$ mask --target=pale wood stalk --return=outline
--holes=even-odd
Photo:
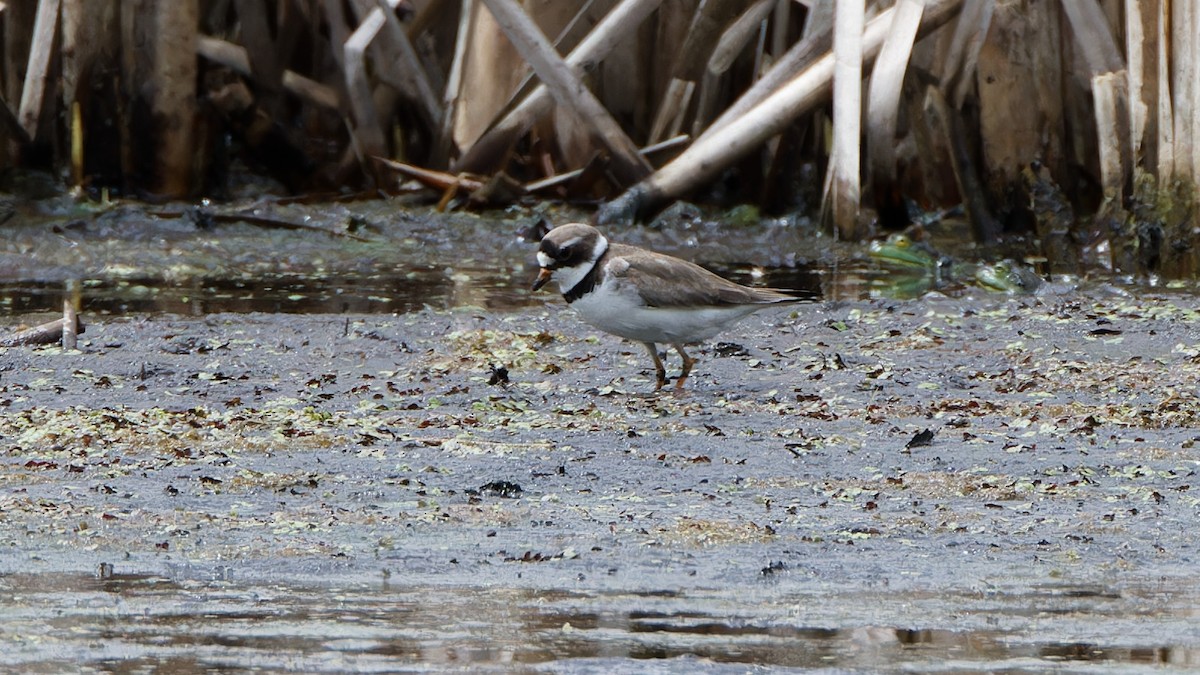
[[[821,0],[805,29],[804,37],[776,61],[774,65],[729,107],[705,130],[704,135],[714,134],[765,100],[830,50],[832,46],[832,20],[834,4],[832,0]]]
[[[75,350],[77,346],[79,321],[78,315],[81,299],[81,283],[77,280],[69,280],[65,285],[65,291],[63,303],[62,334],[61,344],[64,350]]]
[[[1132,156],[1128,154],[1130,130],[1127,81],[1129,76],[1120,55],[1121,51],[1113,34],[1102,7],[1095,3],[1080,3],[1064,0],[1063,8],[1085,66],[1092,91],[1102,191],[1106,199],[1120,205],[1124,186],[1127,182],[1132,168]]]
[[[533,70],[547,86],[558,105],[573,110],[581,122],[589,127],[596,143],[610,151],[618,179],[633,184],[651,171],[651,167],[638,153],[637,148],[590,90],[576,75],[568,63],[554,50],[553,46],[537,26],[521,9],[514,0],[483,0],[486,5],[510,40]]]
[[[564,28],[560,31],[553,41],[556,51],[562,53],[573,49],[608,12],[616,4],[617,0],[586,0]],[[529,71],[514,90],[504,106],[497,111],[495,119],[503,117],[520,101],[525,99],[539,83],[535,74]],[[538,16],[539,26],[544,24]]]
[[[195,148],[193,131],[195,126],[197,61],[196,50],[198,22],[198,0],[175,0],[171,2],[158,3],[155,8],[155,37],[153,75],[154,88],[152,107],[156,118],[159,122],[158,191],[164,195],[178,197],[187,195],[191,190]]]
[[[497,111],[501,109],[527,73],[528,69],[489,11],[477,11],[472,14],[470,29],[471,45],[465,56],[460,92],[465,102],[456,107],[452,129],[454,143],[461,147],[469,147],[478,142],[488,129]],[[452,165],[454,171],[464,170]],[[471,171],[478,171],[478,167],[471,167]]]
[[[353,115],[353,132],[357,152],[361,161],[365,161],[367,157],[382,156],[386,153],[386,142],[379,119],[366,66],[366,52],[378,29],[364,21],[349,37],[343,47],[343,58],[346,83],[350,105]]]
[[[1110,72],[1094,76],[1092,83],[1092,88],[1097,130],[1098,151],[1101,174],[1101,184],[1105,199],[1119,206],[1127,178],[1132,170],[1132,158],[1128,153],[1130,133],[1127,104],[1127,80],[1124,72]]]
[[[1181,113],[1191,121],[1191,176],[1196,195],[1200,193],[1200,62],[1200,9],[1191,2],[1191,27],[1183,31],[1179,39],[1189,43],[1186,78],[1190,73],[1190,95],[1187,109]],[[1193,216],[1193,222],[1200,222],[1200,217]]]
[[[58,23],[60,0],[40,0],[33,30],[33,37],[30,54],[24,78],[24,85],[21,95],[18,117],[27,135],[35,140],[38,136],[38,127],[48,89],[53,85],[50,79],[50,64]]]
[[[872,183],[877,186],[893,183],[895,176],[895,146],[901,99],[905,76],[925,5],[919,0],[898,0],[892,24],[881,50],[871,77],[868,92],[867,121],[867,150]]]
[[[757,0],[736,19],[720,37],[708,60],[707,72],[716,75],[723,74],[730,68],[737,57],[759,30],[762,23],[775,8],[777,0]]]
[[[674,56],[674,64],[671,79],[655,118],[650,137],[652,143],[677,133],[697,84],[703,77],[707,62],[725,27],[748,7],[748,0],[706,0],[694,15],[682,47]]]
[[[720,76],[728,71],[737,57],[756,34],[762,34],[763,25],[769,14],[778,9],[778,0],[758,0],[739,16],[722,35],[709,59],[705,75],[701,82],[692,128],[693,135],[699,135],[707,124],[716,103],[721,81]],[[756,66],[755,75],[759,72]]]
[[[197,53],[208,60],[218,63],[250,79],[254,79],[249,57],[245,48],[239,45],[208,36],[198,36]],[[330,110],[339,111],[340,105],[337,90],[290,70],[284,70],[282,77],[282,85],[285,90],[311,103]]]
[[[1090,76],[1119,71],[1124,67],[1120,50],[1101,6],[1093,2],[1077,2],[1073,0],[1063,0],[1062,6],[1076,39],[1076,45],[1083,57]]]
[[[652,26],[655,33],[651,41],[653,48],[646,54],[649,58],[638,66],[649,71],[649,90],[648,101],[653,102],[662,101],[674,73],[675,60],[674,56],[682,50],[690,27],[702,0],[663,0]]]
[[[439,126],[433,163],[437,166],[449,165],[452,153],[456,158],[462,150],[454,144],[453,133],[453,122],[459,102],[465,57],[471,43],[470,25],[478,6],[478,0],[462,0],[455,42],[455,49],[442,99],[443,113]]]
[[[381,47],[387,59],[398,59],[400,64],[406,86],[405,91],[420,103],[430,128],[437,128],[443,118],[443,110],[425,69],[419,58],[415,49],[392,9],[394,5],[391,0],[377,0],[379,6],[368,15],[368,22],[378,16],[383,19],[387,39]]]
[[[974,82],[974,77],[982,49],[992,24],[996,4],[995,0],[966,0],[961,14],[942,61],[941,79],[943,90],[948,92],[955,107],[960,109]]]
[[[1200,114],[1196,99],[1198,87],[1197,80],[1200,64],[1196,63],[1198,38],[1194,33],[1200,11],[1194,1],[1178,0],[1171,4],[1172,13],[1171,22],[1172,105],[1174,117],[1174,138],[1175,152],[1174,175],[1176,179],[1191,182],[1200,180],[1200,173],[1196,172],[1197,137],[1196,116]]]
[[[1059,26],[1059,8],[1052,3],[1027,4],[1022,0],[997,1],[988,36],[981,47],[974,79],[978,98],[978,122],[982,169],[988,193],[999,204],[1003,204],[1019,178],[1020,168],[1037,159],[1045,164],[1057,179],[1064,180],[1069,164],[1066,149],[1067,126],[1064,120],[1063,71]]]
[[[835,63],[833,90],[833,147],[829,170],[833,173],[830,194],[826,197],[831,200],[831,211],[835,231],[843,238],[849,240],[857,238],[859,208],[861,199],[860,164],[861,140],[863,56],[863,32],[865,21],[865,4],[863,0],[839,0],[835,19],[833,44]]]
[[[1157,159],[1156,172],[1160,185],[1168,185],[1174,178],[1175,149],[1174,136],[1174,115],[1171,96],[1170,43],[1169,31],[1170,5],[1169,0],[1161,0],[1155,12],[1155,26],[1157,67],[1155,75],[1157,86],[1156,109],[1157,113],[1155,122]]]
[[[551,111],[555,99],[544,84],[534,89],[531,93],[476,141],[453,166],[453,171],[485,171],[497,165],[511,145],[532,127],[533,123]],[[618,6],[614,7],[581,43],[571,52],[566,61],[577,74],[588,71],[601,61],[656,9],[663,0],[623,0]]]
[[[831,35],[835,5],[834,0],[814,0],[809,6],[809,12],[802,34],[802,39],[808,39],[816,35],[825,34]]]
[[[1145,50],[1147,45],[1146,41],[1144,4],[1144,0],[1124,0],[1126,23],[1125,34],[1126,38],[1127,82],[1129,105],[1130,144],[1127,151],[1136,163],[1142,164],[1145,144],[1146,121],[1150,108],[1147,104]]]
[[[626,222],[668,199],[676,197],[709,181],[729,165],[780,132],[798,116],[829,97],[832,86],[834,60],[832,54],[825,54],[757,105],[719,128],[715,125],[677,158],[637,185],[603,206],[597,216],[599,222]],[[890,25],[894,10],[888,9],[868,23],[863,36],[863,64],[874,61]],[[927,34],[949,21],[961,7],[962,0],[928,0],[919,36]]]

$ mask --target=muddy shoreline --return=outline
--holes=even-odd
[[[50,347],[0,349],[0,639],[20,647],[0,658],[0,670],[112,669],[116,663],[278,671],[552,669],[558,672],[725,670],[778,666],[891,672],[957,665],[957,672],[1055,668],[1065,661],[1150,668],[1199,662],[1197,563],[1200,315],[1191,290],[1051,285],[1037,295],[1016,297],[969,289],[900,301],[836,292],[855,269],[817,267],[815,283],[831,299],[755,316],[701,348],[686,397],[653,393],[653,371],[641,348],[584,327],[553,294],[528,295],[529,249],[514,222],[411,216],[384,227],[394,208],[368,203],[316,215],[330,228],[347,218],[374,228],[371,243],[231,226],[217,233],[141,219],[136,210],[101,216],[60,233],[35,221],[15,225],[3,261],[12,279],[108,279],[114,286],[84,284],[86,331],[76,352]],[[748,243],[731,249],[712,225],[639,229],[624,239],[691,258],[792,266],[781,250],[841,258],[797,227],[775,222],[737,234]],[[325,280],[324,285],[264,292],[281,274]],[[17,312],[14,299],[0,329],[53,318]],[[229,297],[272,312],[214,313]],[[89,313],[85,298],[112,291],[113,302]],[[503,231],[490,255],[461,255]]]
[[[390,315],[238,315],[110,317],[91,324],[76,353],[50,348],[4,350],[0,386],[2,548],[0,566],[6,575],[93,574],[105,562],[119,575],[141,575],[194,584],[474,589],[580,593],[595,598],[665,594],[711,609],[734,602],[747,619],[839,628],[872,625],[974,630],[994,620],[960,608],[1001,598],[1089,598],[1122,603],[1156,631],[1112,631],[1114,616],[1095,625],[1111,646],[1131,647],[1129,635],[1195,654],[1200,640],[1176,605],[1196,608],[1197,441],[1200,437],[1200,335],[1192,297],[1159,292],[1139,296],[1068,292],[1031,299],[990,296],[822,303],[753,318],[703,349],[686,397],[651,393],[653,373],[640,348],[582,327],[559,302],[503,314],[471,309]],[[1005,629],[1034,630],[1037,618],[1008,617]],[[931,444],[905,447],[926,428],[934,433]],[[495,365],[507,369],[508,383],[492,382]],[[489,489],[508,482],[521,492]]]

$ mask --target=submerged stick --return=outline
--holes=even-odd
[[[0,338],[0,347],[9,347],[53,344],[63,340],[65,320],[61,318],[32,327]],[[80,334],[85,332],[85,327],[76,314],[74,332]]]

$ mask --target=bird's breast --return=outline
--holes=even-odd
[[[679,307],[667,308],[646,306],[634,288],[627,288],[611,280],[570,304],[584,321],[606,332],[628,339],[644,342],[671,343],[689,343],[707,339],[715,335],[732,323],[746,316],[759,307],[753,305],[718,307]]]

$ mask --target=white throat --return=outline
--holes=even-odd
[[[575,266],[560,268],[554,271],[553,278],[558,285],[561,293],[565,294],[577,285],[589,274],[600,258],[608,249],[608,240],[603,236],[598,236],[587,262]],[[539,264],[544,264],[542,258],[543,254],[539,252]]]

